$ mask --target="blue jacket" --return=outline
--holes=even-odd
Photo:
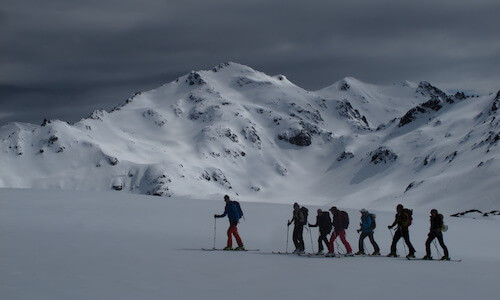
[[[228,201],[230,202],[226,203],[225,209],[223,214],[221,215],[216,216],[217,218],[221,218],[226,216],[227,215],[230,222],[238,222],[240,218],[241,218],[243,214],[239,212],[242,210],[239,208],[239,203],[235,201]]]
[[[361,219],[361,231],[364,233],[369,233],[373,232],[373,229],[371,229],[372,221],[372,217],[371,219],[370,213],[367,213],[363,216],[362,214]]]

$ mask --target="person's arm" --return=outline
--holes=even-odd
[[[398,216],[397,213],[394,221],[391,225],[388,226],[389,229],[392,229],[396,224],[397,226],[398,220]]]
[[[224,213],[221,215],[214,215],[215,218],[222,218],[226,216],[228,212],[228,205],[226,205],[225,208]]]
[[[321,217],[317,216],[316,219],[316,224],[310,224],[309,222],[308,226],[311,227],[318,227],[319,225],[319,218]]]
[[[292,219],[288,221],[288,226],[292,224],[295,220],[295,211],[292,216]]]

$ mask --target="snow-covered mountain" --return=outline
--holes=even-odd
[[[52,188],[76,190],[117,190],[164,196],[185,195],[196,197],[219,194],[237,195],[244,200],[283,202],[297,201],[321,204],[333,201],[345,206],[391,206],[396,202],[410,201],[419,205],[432,205],[439,201],[455,202],[457,207],[489,208],[498,203],[496,196],[500,190],[496,177],[500,170],[498,141],[500,137],[497,109],[500,104],[500,93],[481,97],[468,97],[460,93],[450,96],[425,81],[418,84],[405,82],[387,86],[377,86],[346,78],[320,91],[307,91],[295,85],[282,75],[270,76],[237,63],[225,63],[207,71],[194,71],[154,90],[138,93],[111,111],[97,111],[73,125],[59,120],[46,121],[41,125],[11,123],[0,128],[0,187],[29,188]]]

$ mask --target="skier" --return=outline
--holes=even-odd
[[[361,228],[356,231],[361,232],[359,239],[359,250],[355,255],[365,255],[364,248],[364,239],[368,236],[371,243],[374,248],[372,255],[380,255],[380,250],[378,245],[374,240],[375,216],[369,213],[366,209],[360,209],[361,217],[361,222],[360,224]]]
[[[426,248],[426,254],[422,259],[430,260],[432,259],[431,254],[430,246],[432,241],[437,237],[438,241],[444,252],[444,256],[440,260],[450,260],[448,250],[444,243],[442,230],[443,231],[444,226],[443,215],[438,213],[437,209],[432,209],[430,213],[430,231],[428,234],[428,238],[425,244]]]
[[[227,246],[222,250],[233,250],[232,246],[232,236],[233,234],[238,245],[234,250],[245,250],[243,243],[238,233],[237,226],[239,219],[244,215],[239,204],[237,201],[231,201],[229,196],[225,194],[224,199],[226,203],[224,213],[221,215],[214,215],[215,218],[221,218],[227,215],[229,220],[230,225],[227,231],[227,235],[228,237],[227,242]]]
[[[301,208],[298,203],[294,203],[293,208],[294,208],[293,213],[292,219],[288,221],[288,227],[294,222],[293,238],[293,242],[296,249],[292,253],[301,254],[305,254],[305,246],[303,238],[303,229],[306,222],[306,217],[304,214],[304,209],[306,208]]]
[[[347,252],[346,255],[352,255],[352,249],[345,237],[345,230],[347,229],[349,220],[348,221],[348,216],[346,212],[338,210],[337,207],[331,207],[330,210],[333,216],[333,223],[334,231],[331,235],[329,243],[329,252],[326,256],[334,256],[334,242],[337,237],[341,237],[340,238],[345,247]]]
[[[323,254],[323,242],[326,246],[328,250],[328,240],[327,235],[331,233],[332,228],[332,224],[329,212],[327,211],[324,212],[320,209],[317,210],[316,224],[312,224],[308,223],[309,227],[319,227],[318,250],[317,255],[319,255]]]
[[[410,241],[409,234],[409,227],[411,224],[411,211],[407,209],[404,209],[403,205],[398,204],[396,208],[397,212],[393,224],[388,226],[389,229],[391,229],[395,226],[398,225],[397,229],[394,234],[390,252],[387,256],[390,257],[397,257],[396,250],[397,242],[403,237],[405,242],[409,249],[409,253],[406,258],[414,258],[415,250]]]

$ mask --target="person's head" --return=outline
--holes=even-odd
[[[230,197],[227,195],[224,196],[224,201],[227,202],[231,201],[230,200]]]
[[[431,215],[432,216],[436,216],[438,213],[437,209],[433,209],[430,211]]]
[[[363,208],[363,209],[360,210],[360,212],[363,216],[364,215],[368,212],[367,210]]]
[[[294,203],[293,206],[294,209],[299,209],[300,207],[298,203]]]
[[[337,207],[334,206],[330,208],[330,211],[333,213],[339,212],[338,211]]]
[[[402,213],[403,211],[403,205],[402,204],[398,204],[396,208],[396,209],[398,213]]]
[[[320,215],[324,212],[320,209],[318,209],[317,212],[318,215]]]

